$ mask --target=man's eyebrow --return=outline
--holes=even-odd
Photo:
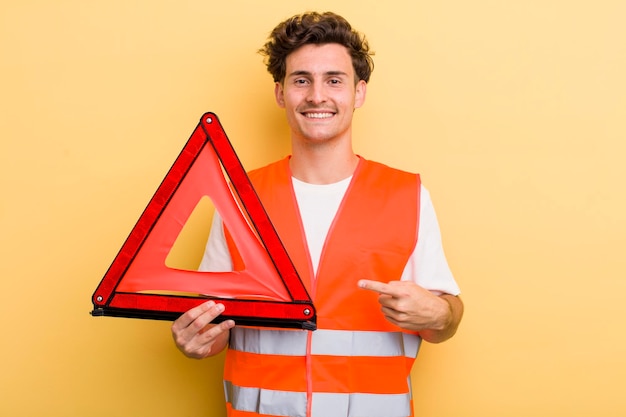
[[[326,75],[339,76],[348,76],[348,73],[342,71],[338,71],[338,70],[336,71],[330,71],[326,72]]]
[[[303,70],[296,70],[289,74],[288,73],[288,77],[301,76],[310,76],[313,74],[309,71]],[[336,70],[331,70],[333,71],[328,71],[324,73],[324,75],[329,76],[348,76],[347,72]]]

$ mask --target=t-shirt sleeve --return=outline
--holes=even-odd
[[[421,185],[420,196],[420,207],[418,233],[418,240],[416,246],[405,267],[401,280],[412,281],[424,288],[438,294],[444,293],[454,295],[460,295],[460,289],[450,269],[443,249],[440,229],[432,201],[429,192],[425,187]]]

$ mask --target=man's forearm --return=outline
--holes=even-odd
[[[463,303],[459,297],[447,294],[444,294],[439,297],[447,304],[447,311],[444,311],[440,319],[440,323],[437,328],[422,330],[420,332],[421,337],[425,340],[431,343],[439,343],[449,339],[455,334],[457,330],[463,315],[464,307]]]

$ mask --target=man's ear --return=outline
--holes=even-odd
[[[276,102],[280,108],[284,108],[285,106],[284,95],[284,91],[282,83],[276,81],[275,85],[275,89],[274,94],[275,92],[275,98]]]
[[[357,84],[356,83],[355,94],[355,101],[354,108],[356,109],[362,107],[365,101],[366,96],[367,84],[364,80],[359,80]]]

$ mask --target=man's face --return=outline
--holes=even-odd
[[[286,75],[283,83],[276,83],[275,92],[277,104],[284,109],[292,132],[292,139],[299,140],[312,144],[344,139],[349,141],[351,137],[351,123],[354,109],[361,107],[365,99],[366,83],[362,79],[355,84],[355,74],[348,50],[342,45],[331,43],[332,44],[315,45],[311,44],[305,45],[288,55],[286,62]]]

